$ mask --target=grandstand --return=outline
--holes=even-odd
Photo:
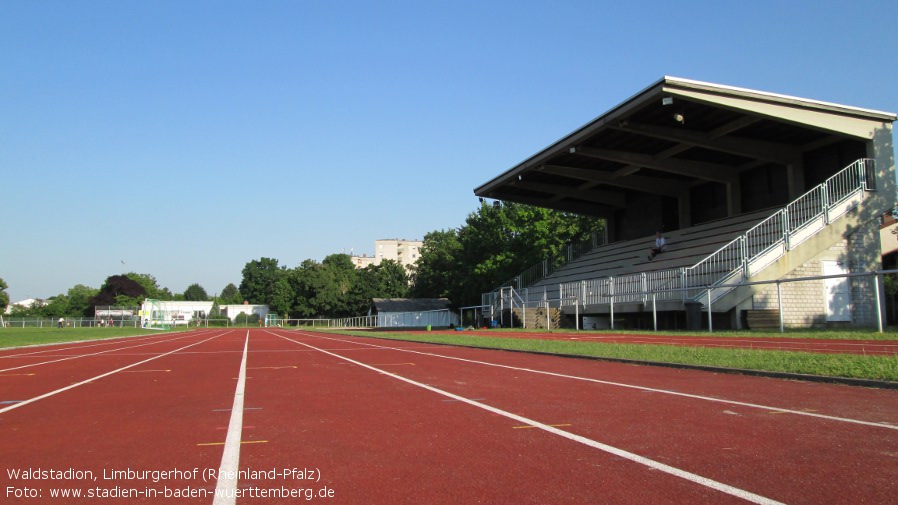
[[[682,327],[688,306],[711,304],[715,327],[740,327],[755,313],[771,311],[769,288],[744,285],[750,282],[881,269],[879,217],[894,206],[896,194],[892,125],[894,114],[715,84],[667,77],[475,190],[478,196],[522,203],[605,218],[607,232],[600,245],[558,268],[544,268],[545,275],[521,277],[485,295],[483,305],[493,312],[539,305],[554,307],[557,319],[611,317],[628,326],[647,326],[647,311],[661,310],[662,327]],[[833,323],[875,325],[870,280],[852,279],[846,297],[832,297],[821,288],[795,290],[789,315],[790,326],[821,326]],[[646,257],[656,229],[663,229],[669,243],[668,250],[650,262]]]

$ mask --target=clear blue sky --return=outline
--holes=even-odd
[[[421,239],[429,231],[459,227],[478,204],[471,190],[667,75],[894,112],[898,111],[898,3],[893,0],[848,2],[722,1],[685,2],[525,1],[283,1],[237,2],[7,0],[0,2],[0,194],[4,225],[0,234],[0,277],[8,281],[11,300],[53,296],[78,283],[98,288],[107,276],[129,271],[151,274],[175,293],[198,281],[212,295],[230,282],[239,283],[243,266],[252,259],[271,257],[290,267],[337,252],[373,253],[373,240],[387,238]]]

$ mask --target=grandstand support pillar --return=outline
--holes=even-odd
[[[726,183],[727,203],[727,213],[728,217],[732,216],[736,216],[742,213],[741,183],[737,182]]]
[[[610,329],[614,330],[614,285],[614,278],[609,276],[608,280],[610,284],[609,288],[610,304],[609,311],[610,315],[609,319],[610,325]]]
[[[799,161],[786,165],[786,169],[788,192],[788,198],[790,202],[800,197],[806,191],[805,187],[804,170],[803,163],[800,161]]]
[[[687,190],[687,192],[678,198],[678,203],[679,225],[680,229],[688,228],[692,225],[691,210],[691,199]]]

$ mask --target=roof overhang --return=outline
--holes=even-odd
[[[627,193],[638,192],[677,197],[698,184],[710,181],[728,183],[737,181],[741,172],[764,164],[799,165],[805,152],[847,139],[870,140],[881,129],[897,119],[895,114],[782,95],[671,77],[665,77],[626,101],[474,190],[477,196],[529,204],[589,215],[604,216],[625,205]]]

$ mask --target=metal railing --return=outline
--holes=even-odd
[[[315,319],[319,323],[326,322],[327,328],[422,328],[427,326],[442,327],[458,324],[459,320],[458,315],[449,309],[440,309],[438,310],[405,312],[399,313],[385,313],[376,315],[330,319]]]
[[[559,254],[551,256],[532,266],[516,276],[503,283],[492,292],[498,292],[501,287],[512,287],[517,290],[522,290],[544,279],[560,268],[574,261],[592,250],[605,244],[605,229],[592,231],[589,237],[583,240],[571,242],[563,246]]]
[[[732,290],[734,284],[747,279],[761,270],[858,204],[864,192],[875,190],[874,163],[872,159],[860,159],[843,169],[783,208],[691,267],[670,269],[563,283],[559,285],[559,299],[570,300],[575,297],[584,304],[607,304],[612,297],[616,303],[646,302],[645,292],[657,291],[656,300],[694,300],[705,304],[708,292],[715,301]],[[720,287],[712,292],[707,288]]]

